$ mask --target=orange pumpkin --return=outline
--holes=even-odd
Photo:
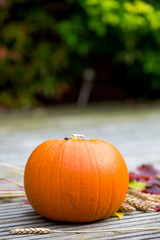
[[[111,144],[103,140],[95,139],[87,140],[76,135],[70,138],[62,139],[54,139],[48,140],[38,146],[32,153],[29,158],[25,168],[24,181],[25,189],[28,200],[34,209],[41,215],[47,218],[59,221],[78,222],[89,222],[106,218],[110,216],[119,209],[125,198],[128,188],[128,183],[129,179],[126,164],[120,152]]]

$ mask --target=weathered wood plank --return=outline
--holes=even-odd
[[[88,239],[105,239],[109,240],[114,239],[134,239],[138,240],[147,239],[160,239],[160,230],[155,230],[136,232],[122,232],[112,233],[114,232],[106,233],[59,233],[55,233],[44,235],[11,235],[8,230],[14,229],[18,227],[24,228],[35,227],[46,227],[51,229],[64,230],[95,230],[106,229],[125,228],[148,227],[160,227],[160,214],[155,212],[149,213],[136,212],[133,214],[127,214],[120,220],[112,217],[108,219],[91,223],[83,224],[60,223],[50,220],[44,218],[39,215],[34,211],[30,205],[24,205],[24,200],[20,200],[22,201],[11,203],[1,204],[0,215],[0,238],[5,240],[10,239],[50,239],[77,239],[81,238]]]

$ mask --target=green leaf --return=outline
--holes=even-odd
[[[142,190],[146,188],[147,186],[147,184],[143,182],[139,182],[135,180],[133,180],[129,182],[129,187],[132,188],[136,189],[137,190]]]

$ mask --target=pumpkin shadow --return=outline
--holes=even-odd
[[[87,226],[91,226],[91,225],[93,226],[95,224],[104,222],[106,219],[103,219],[90,222],[73,222],[57,221],[53,220],[43,217],[42,218],[51,223],[55,225],[53,226],[70,227],[76,227]]]

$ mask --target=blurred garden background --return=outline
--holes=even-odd
[[[125,158],[129,171],[133,171],[141,164],[151,164],[160,169],[160,83],[160,1],[155,0],[56,0],[0,0],[0,162],[17,166],[24,167],[29,156],[36,146],[48,139],[55,138],[63,138],[72,133],[83,134],[89,139],[96,138],[105,140],[116,146]],[[1,165],[0,172],[0,177],[10,179],[10,175]]]
[[[122,101],[138,101],[160,99],[160,2],[156,0],[88,0],[84,1],[78,0],[64,0],[60,1],[38,0],[0,0],[0,107],[19,108],[25,108],[77,103],[84,105],[91,102]]]

